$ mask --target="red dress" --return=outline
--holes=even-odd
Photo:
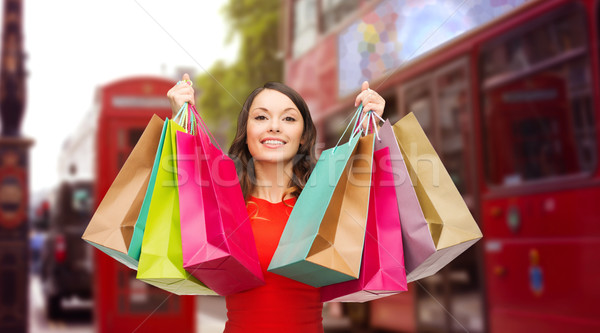
[[[304,333],[323,332],[322,319],[322,306],[319,289],[267,271],[292,208],[285,205],[294,206],[296,198],[288,199],[284,202],[272,203],[263,199],[251,197],[246,206],[248,211],[257,247],[258,254],[266,285],[226,297],[227,314],[228,318],[225,328],[225,332],[291,332],[300,332]]]

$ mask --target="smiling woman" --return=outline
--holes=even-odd
[[[235,161],[255,240],[260,262],[266,285],[226,297],[227,315],[226,332],[323,332],[322,317],[322,306],[319,289],[267,271],[270,262],[276,249],[292,209],[305,185],[316,162],[315,155],[316,130],[306,103],[298,93],[282,83],[269,82],[251,92],[244,104],[238,118],[237,132],[228,154]],[[381,116],[386,102],[374,91],[370,90],[366,81],[355,101],[364,105],[363,112],[374,111]],[[194,103],[194,92],[191,85],[181,82],[167,93],[175,114],[185,102]],[[190,80],[186,73],[182,81]]]
[[[267,184],[255,184],[259,186],[269,186],[271,182],[279,179],[269,179],[268,175],[277,175],[281,168],[286,175],[292,175],[292,161],[302,143],[306,141],[302,136],[304,127],[303,117],[290,99],[285,95],[275,90],[267,89],[257,95],[251,105],[246,128],[246,142],[250,155],[254,158],[255,168],[255,174],[263,174],[256,179],[267,179]]]
[[[275,162],[279,160],[284,162],[289,162],[301,144],[306,140],[301,137],[304,128],[303,117],[298,109],[286,95],[275,90],[268,89],[263,91],[256,96],[250,108],[246,132],[246,140],[250,153],[256,161]]]
[[[229,152],[230,156],[239,163],[240,181],[245,197],[254,196],[276,202],[284,200],[286,196],[293,197],[298,196],[305,184],[315,163],[315,152],[316,130],[311,118],[309,110],[306,104],[299,94],[285,85],[277,82],[270,82],[256,89],[249,95],[239,115],[237,132]],[[279,188],[279,193],[274,193],[274,188]]]

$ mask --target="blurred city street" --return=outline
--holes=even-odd
[[[29,288],[29,325],[31,333],[89,333],[94,332],[91,319],[91,304],[77,304],[77,301],[71,302],[76,304],[73,304],[69,308],[70,312],[65,314],[64,318],[54,321],[50,321],[46,314],[46,308],[44,302],[44,296],[42,291],[41,280],[38,275],[32,275],[30,279]]]
[[[227,320],[225,297],[180,295],[232,294],[257,287],[261,268],[320,288],[325,332],[525,333],[600,332],[598,248],[600,243],[600,0],[352,0],[76,1],[0,0],[0,301],[0,333],[221,333]],[[285,163],[282,186],[299,202],[280,229],[265,224],[276,255],[246,276],[232,248],[238,248],[255,267],[254,247],[264,249],[266,242],[254,228],[232,241],[248,220],[253,228],[265,221],[258,213],[250,215],[250,197],[265,194],[261,177],[278,167]],[[258,289],[245,300],[254,306],[255,295],[265,296],[269,316],[273,300],[291,301],[287,289]],[[274,118],[267,96],[275,96],[289,105]],[[258,149],[273,149],[275,158],[253,157],[251,134]],[[226,169],[237,192],[227,192],[220,176]],[[222,247],[210,254],[202,252],[219,237]],[[318,305],[317,290],[302,291],[306,298]],[[176,101],[172,91],[186,91],[184,107]],[[291,95],[261,92],[279,86]],[[371,119],[374,126],[364,131],[357,122]],[[210,168],[206,162],[224,161],[230,164]],[[269,103],[255,108],[254,96]],[[327,289],[342,293],[326,299]],[[369,117],[381,111],[381,121]],[[286,152],[282,161],[276,149]],[[364,187],[352,182],[364,179]]]
[[[73,300],[62,318],[51,322],[47,317],[40,277],[33,275],[30,280],[29,323],[31,333],[91,333],[95,331],[94,329],[90,310],[93,305],[88,302]],[[204,296],[196,297],[196,333],[222,333],[226,319],[225,299],[221,297]]]

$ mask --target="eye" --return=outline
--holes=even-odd
[[[292,121],[296,121],[296,119],[290,116],[288,116],[284,118],[284,120],[294,122]]]
[[[267,119],[265,116],[261,115],[257,116],[253,119],[258,120],[263,120]]]

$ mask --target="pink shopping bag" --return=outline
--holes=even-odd
[[[402,229],[402,240],[404,248],[404,254],[407,282],[411,282],[433,274],[441,267],[434,264],[436,260],[435,255],[437,251],[430,230],[429,226],[411,180],[409,172],[393,128],[387,119],[378,131],[378,137],[375,141],[374,149],[378,150],[388,146],[391,160],[397,201]]]
[[[436,252],[436,248],[431,235],[428,224],[425,218],[410,177],[402,154],[391,125],[389,121],[386,121],[378,131],[381,141],[376,140],[375,145],[375,149],[384,146],[390,147],[390,156],[394,173],[394,182],[396,189],[397,204],[399,208],[400,218],[402,226],[402,239],[404,247],[404,255],[407,278],[408,283],[427,276],[423,274],[421,267],[426,264],[426,260]]]
[[[196,135],[177,133],[180,212],[183,258],[183,267],[191,274],[220,295],[228,295],[263,285],[264,281],[255,244],[254,238],[234,163],[231,159],[212,143],[206,126],[199,125]],[[203,122],[191,106],[190,110],[199,122]]]
[[[399,293],[407,290],[407,285],[402,243],[402,234],[391,163],[389,151],[389,147],[384,147],[374,152],[373,177],[371,188],[365,240],[359,278],[358,279],[321,287],[321,301],[363,302]],[[376,145],[381,140],[375,139]]]

